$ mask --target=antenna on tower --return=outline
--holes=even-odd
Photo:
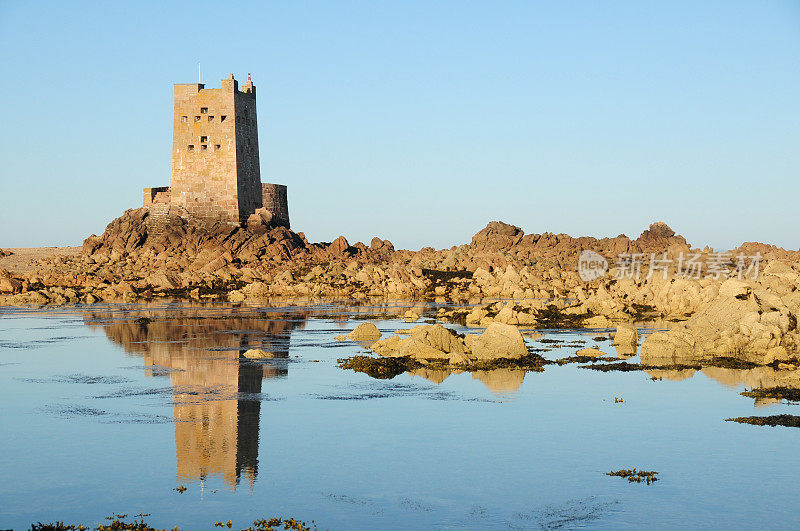
[[[198,64],[198,83],[201,84],[202,84],[201,70],[201,65],[199,61]]]

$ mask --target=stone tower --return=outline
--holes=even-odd
[[[249,76],[243,90],[239,90],[238,83],[232,74],[223,80],[219,89],[207,89],[200,83],[174,85],[174,104],[171,184],[169,188],[144,188],[144,206],[149,207],[154,221],[168,214],[170,206],[181,207],[189,216],[205,220],[226,222],[236,224],[243,223],[258,209],[266,206],[277,223],[289,226],[286,186],[261,183],[256,110],[256,88]]]

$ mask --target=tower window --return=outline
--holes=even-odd
[[[200,110],[201,114],[207,114],[208,112],[208,108],[206,107],[202,107]]]
[[[210,122],[214,120],[214,116],[213,115],[209,115],[208,117],[208,121]]]
[[[215,144],[214,149],[216,151],[218,151],[221,147],[221,145],[217,144]]]
[[[206,136],[200,136],[200,142],[203,143],[207,142],[208,141],[208,137]]]
[[[200,115],[196,115],[194,119],[195,122],[200,122],[201,118],[201,116]]]
[[[182,123],[186,123],[188,120],[188,116],[181,116],[181,121]]]
[[[204,144],[205,145],[201,145],[201,150],[205,151],[205,149],[206,151],[208,146]]]
[[[224,122],[226,120],[227,116],[225,115],[221,115],[220,118],[220,122]]]
[[[188,145],[188,151],[194,151],[194,145]]]

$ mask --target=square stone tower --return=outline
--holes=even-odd
[[[232,74],[223,80],[220,89],[206,89],[203,84],[175,84],[174,90],[173,142],[170,204],[185,208],[190,215],[199,218],[237,223],[244,222],[262,203],[256,110],[256,89],[249,77],[241,92]]]
[[[160,234],[172,215],[186,215],[203,220],[242,224],[262,206],[272,214],[273,223],[290,227],[286,185],[261,183],[256,111],[256,89],[248,75],[248,80],[241,92],[232,73],[227,79],[222,79],[221,89],[206,89],[202,83],[174,85],[174,101],[171,186],[144,188],[143,205],[149,212],[148,220],[149,234]]]

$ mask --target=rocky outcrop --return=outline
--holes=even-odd
[[[637,238],[636,243],[640,251],[645,253],[669,251],[673,253],[681,251],[689,251],[689,246],[684,238],[676,234],[666,223],[660,222],[655,222]]]
[[[467,335],[465,343],[475,359],[480,360],[490,360],[498,357],[516,359],[528,354],[523,337],[517,327],[500,323],[491,323],[481,335]]]
[[[268,211],[258,210],[242,226],[197,222],[174,207],[156,227],[146,209],[130,210],[110,223],[102,235],[86,238],[81,255],[63,255],[35,263],[21,272],[0,271],[0,304],[37,305],[149,300],[160,297],[227,301],[236,305],[282,298],[408,299],[471,303],[438,310],[437,319],[488,329],[483,334],[460,337],[443,329],[422,331],[381,341],[390,351],[400,350],[421,359],[433,354],[455,362],[490,358],[500,349],[508,359],[524,355],[524,344],[510,331],[517,328],[599,327],[616,327],[614,346],[622,357],[635,354],[639,337],[631,323],[656,318],[671,321],[670,330],[651,334],[642,345],[642,362],[651,365],[696,364],[714,357],[732,357],[763,365],[800,357],[797,320],[800,315],[800,253],[749,242],[731,253],[761,254],[761,275],[730,279],[717,275],[680,276],[674,269],[654,274],[642,266],[639,276],[628,278],[614,263],[608,274],[585,283],[578,274],[578,257],[582,250],[592,250],[610,259],[621,253],[643,256],[690,252],[688,242],[663,223],[654,223],[635,240],[622,235],[612,238],[573,237],[565,234],[526,234],[521,228],[494,220],[472,238],[471,243],[446,249],[396,250],[390,241],[374,237],[368,246],[341,236],[330,243],[310,243],[303,233],[296,233],[274,221]],[[714,257],[710,249],[693,249],[690,253],[706,263]],[[420,312],[411,312],[403,317],[411,323],[419,319]]]
[[[716,357],[729,357],[757,364],[777,363],[800,357],[800,332],[797,326],[797,321],[800,314],[800,272],[780,262],[772,262],[765,269],[757,281],[744,282],[737,279],[729,279],[719,285],[714,298],[702,307],[685,322],[671,330],[652,334],[644,342],[641,353],[642,363],[646,365],[684,364],[689,365],[711,361]]]
[[[357,327],[345,336],[352,341],[377,341],[381,336],[380,330],[372,323],[364,322],[366,323],[360,323]]]
[[[518,227],[498,221],[489,222],[486,227],[473,236],[470,247],[475,251],[480,252],[491,252],[510,249],[522,240],[524,232]]]
[[[452,365],[467,364],[474,361],[480,362],[501,359],[518,359],[528,355],[524,339],[517,327],[496,323],[491,325],[481,335],[473,334],[461,335],[439,324],[431,325],[420,325],[413,328],[406,334],[399,332],[395,335],[372,344],[370,348],[379,355],[391,357],[410,357],[417,360],[443,360]]]
[[[25,286],[22,280],[15,279],[8,270],[0,269],[0,293],[9,294],[17,294],[22,292]]]

